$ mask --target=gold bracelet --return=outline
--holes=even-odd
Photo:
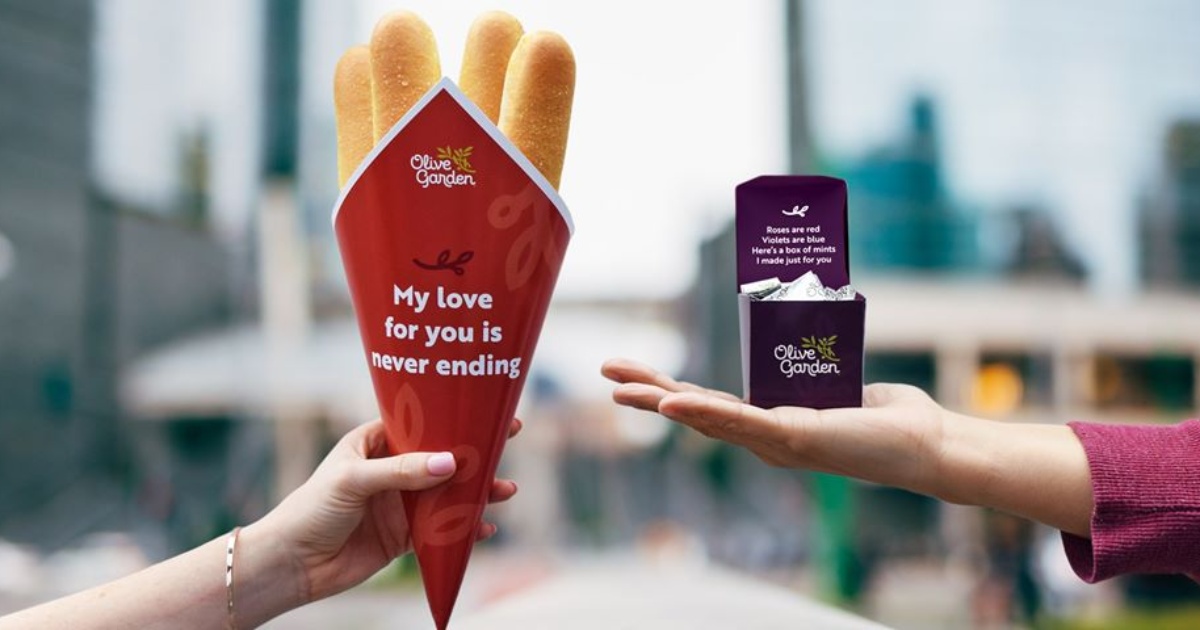
[[[236,630],[236,625],[234,611],[234,562],[236,545],[241,528],[239,525],[231,531],[227,539],[226,551],[225,574],[225,582],[227,598],[227,625],[230,630]]]

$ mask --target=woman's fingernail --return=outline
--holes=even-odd
[[[456,463],[453,455],[448,452],[431,455],[427,461],[427,469],[430,474],[437,476],[443,476],[448,475],[454,472],[456,467]]]

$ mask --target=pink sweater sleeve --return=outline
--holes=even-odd
[[[1090,583],[1127,573],[1184,573],[1196,577],[1200,572],[1200,419],[1173,425],[1146,425],[1132,426],[1073,423],[1069,425],[1081,441],[1089,461],[1095,505],[1091,520],[1091,539],[1063,533],[1063,542],[1069,561],[1079,577]]]

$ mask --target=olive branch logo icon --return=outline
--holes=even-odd
[[[473,146],[469,146],[457,149],[448,146],[437,148],[437,158],[444,160],[450,160],[458,170],[467,173],[474,173],[475,170],[470,163],[469,159],[473,151]]]
[[[840,362],[833,348],[836,343],[838,336],[833,335],[826,337],[818,337],[814,336],[801,338],[801,347],[805,349],[814,349],[825,360],[832,362]]]

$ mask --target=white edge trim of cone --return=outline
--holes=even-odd
[[[372,149],[355,171],[340,193],[332,213],[331,221],[335,226],[339,211],[345,199],[360,177],[380,153],[411,120],[440,92],[446,91],[505,152],[524,170],[539,187],[559,212],[566,224],[571,235],[574,233],[574,223],[570,213],[557,191],[531,162],[461,90],[449,77],[444,77],[424,95],[409,110]]]

